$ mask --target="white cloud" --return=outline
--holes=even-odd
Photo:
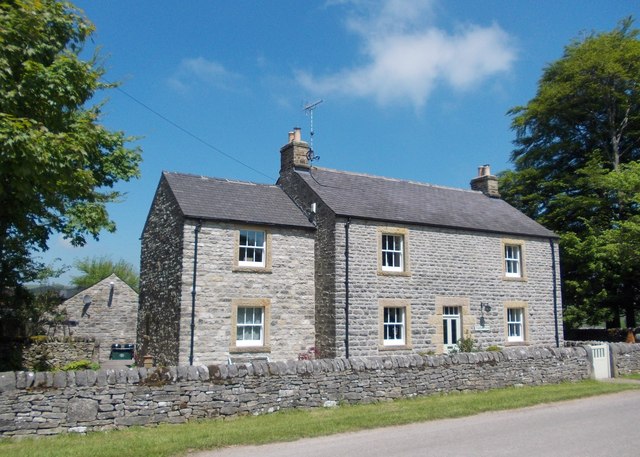
[[[200,57],[195,58],[187,58],[182,60],[178,68],[172,77],[168,79],[169,85],[179,92],[186,92],[191,89],[194,85],[203,84],[225,90],[233,90],[241,79],[240,76],[228,70],[222,64]]]
[[[406,33],[413,29],[425,27],[433,15],[434,0],[383,0],[375,2],[368,0],[361,1],[357,0],[343,2],[354,5],[360,11],[347,19],[347,25],[349,29],[363,36],[368,36],[372,37],[381,34]]]
[[[297,73],[297,80],[303,87],[317,94],[335,93],[348,96],[371,97],[383,105],[408,102],[417,107],[423,106],[436,86],[443,84],[460,91],[472,89],[488,78],[510,69],[515,59],[515,50],[510,44],[510,36],[496,24],[486,27],[467,25],[450,33],[431,25],[433,2],[418,2],[410,0],[385,0],[374,10],[368,10],[348,19],[347,26],[361,41],[365,63],[358,67],[344,69],[330,75],[318,76],[302,71]]]

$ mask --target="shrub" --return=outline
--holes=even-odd
[[[80,360],[72,362],[59,369],[62,371],[67,371],[86,370],[88,369],[93,370],[97,370],[101,367],[98,363],[87,360]]]
[[[476,352],[477,350],[476,346],[476,342],[470,335],[468,331],[466,336],[457,340],[457,344],[459,352]]]

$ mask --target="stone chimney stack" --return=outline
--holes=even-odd
[[[301,140],[301,129],[296,127],[293,131],[289,132],[289,140],[287,144],[282,147],[280,151],[281,155],[281,167],[280,174],[293,169],[310,169],[310,165],[308,155],[310,149],[308,143]]]
[[[472,179],[470,183],[472,190],[479,191],[492,198],[500,198],[498,187],[498,181],[497,176],[491,175],[490,166],[488,165],[484,165],[479,167],[478,168],[478,176]]]

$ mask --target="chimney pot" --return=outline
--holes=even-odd
[[[478,177],[471,179],[471,190],[479,191],[492,198],[500,198],[498,186],[498,180],[496,176],[491,175],[490,165],[486,164],[478,167]]]
[[[289,142],[280,149],[281,157],[281,175],[286,172],[297,168],[300,169],[310,169],[310,164],[308,159],[309,145],[301,139],[301,130],[299,127],[295,127],[288,135]]]

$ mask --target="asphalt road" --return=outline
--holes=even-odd
[[[190,457],[332,457],[345,456],[354,457],[499,456],[538,457],[542,456],[619,457],[640,455],[640,391],[629,391],[621,393],[565,402],[549,404],[509,411],[488,413],[464,418],[429,422],[396,427],[391,427],[276,444],[228,448],[220,450],[189,454]]]

